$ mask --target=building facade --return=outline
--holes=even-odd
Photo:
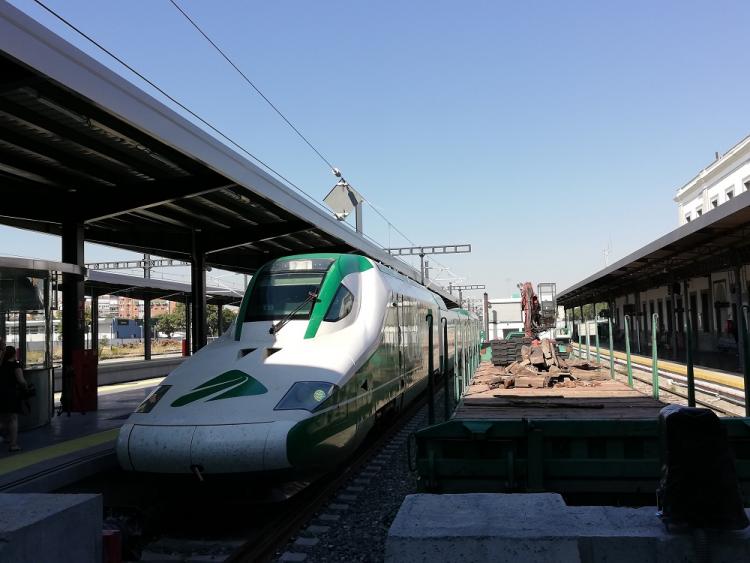
[[[702,170],[686,184],[677,190],[674,200],[678,206],[678,225],[682,225],[693,220],[707,213],[744,192],[750,190],[750,135],[732,147],[729,151]]]

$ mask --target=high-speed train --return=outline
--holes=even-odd
[[[382,413],[403,408],[428,386],[428,315],[433,315],[433,360],[436,371],[442,363],[454,371],[459,394],[478,360],[480,332],[478,317],[461,309],[448,310],[441,298],[422,286],[370,258],[348,254],[304,254],[277,259],[264,265],[253,277],[245,293],[236,322],[223,336],[205,347],[174,370],[130,416],[118,434],[117,449],[118,462],[126,470],[156,473],[234,474],[251,472],[276,473],[296,478],[332,468],[356,448]]]

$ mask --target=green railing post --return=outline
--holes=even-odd
[[[596,360],[597,364],[601,364],[600,349],[600,342],[598,328],[598,320],[594,320],[596,321],[594,323],[596,332],[595,335],[596,356]]]
[[[586,360],[590,362],[590,335],[589,322],[590,321],[586,320]]]
[[[609,332],[608,336],[609,340],[609,356],[610,370],[611,378],[615,379],[614,359],[613,338],[612,325],[612,321],[611,316],[608,320],[608,328]]]
[[[633,388],[633,380],[631,359],[630,342],[630,323],[631,317],[625,314],[624,319],[626,354],[627,371],[628,381],[628,385]]]
[[[654,399],[659,399],[659,386],[658,363],[657,332],[658,313],[653,313],[652,316],[652,395]]]
[[[747,305],[743,305],[740,315],[741,324],[740,329],[742,332],[744,339],[744,348],[745,350],[743,371],[744,379],[745,409],[746,417],[750,417],[750,344],[748,341],[748,326],[747,319],[748,307]]]
[[[579,322],[578,329],[578,354],[579,358],[583,358],[582,347],[582,343],[581,326],[582,322]]]

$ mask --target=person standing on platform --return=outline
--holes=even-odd
[[[12,346],[6,346],[0,360],[0,423],[4,436],[8,443],[10,452],[21,451],[18,442],[18,415],[22,409],[21,392],[27,387],[20,364],[16,359],[16,349]]]

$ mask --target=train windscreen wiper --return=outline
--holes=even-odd
[[[295,309],[282,319],[269,328],[269,334],[275,334],[281,330],[292,318],[295,314],[301,310],[304,306],[312,301],[317,299],[319,293],[310,291],[308,294],[308,297],[295,308]]]

